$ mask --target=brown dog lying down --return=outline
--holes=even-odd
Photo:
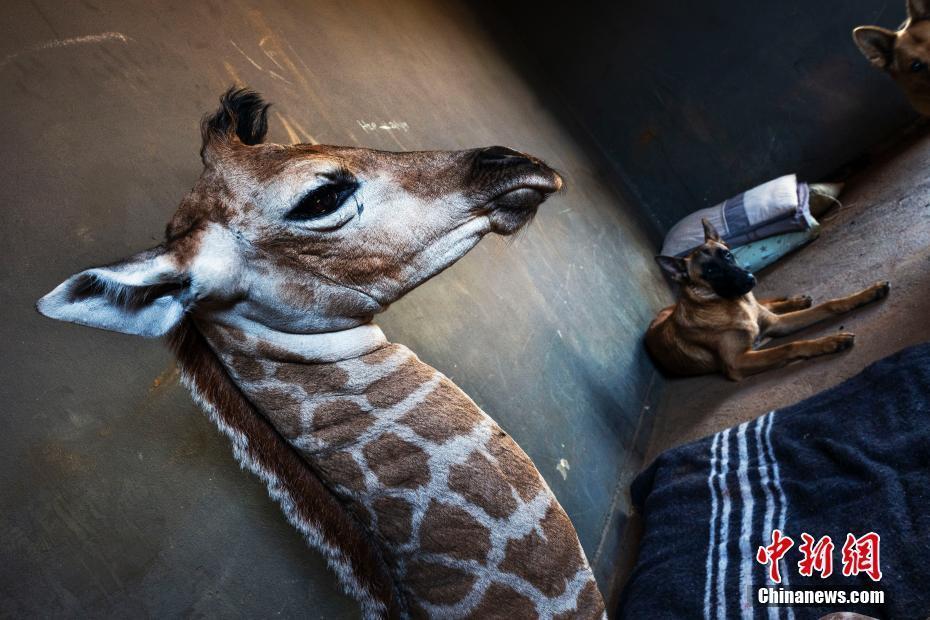
[[[843,351],[853,346],[854,334],[844,333],[785,344],[758,350],[754,348],[762,338],[786,336],[819,322],[848,312],[863,305],[887,297],[890,287],[888,282],[877,283],[855,294],[811,307],[811,297],[805,296],[757,301],[751,292],[756,282],[755,277],[738,265],[715,229],[707,220],[703,220],[706,241],[684,258],[658,256],[657,262],[681,287],[680,297],[677,303],[662,310],[648,328],[645,338],[646,347],[661,368],[672,375],[693,375],[721,372],[734,381],[748,375],[780,367],[792,361]]]
[[[930,47],[927,42],[930,38],[930,0],[907,0],[907,19],[901,27],[895,31],[875,26],[859,26],[853,30],[853,40],[872,65],[885,71],[896,81],[914,108],[923,115],[930,115]]]

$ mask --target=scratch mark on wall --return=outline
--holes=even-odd
[[[292,117],[290,117],[290,122],[305,139],[307,143],[308,142],[312,144],[319,144],[319,142],[308,132]]]
[[[236,42],[230,39],[230,42],[240,54],[254,66],[257,70],[263,71],[263,68],[243,51],[236,43]]]
[[[177,365],[172,362],[168,368],[157,376],[153,381],[149,389],[150,393],[155,391],[161,387],[173,384],[180,378],[180,371],[177,366]]]
[[[331,125],[333,125],[327,111],[329,107],[320,98],[307,77],[313,74],[309,71],[301,71],[283,49],[282,43],[288,43],[275,35],[274,31],[269,27],[261,12],[256,9],[248,11],[249,18],[260,37],[260,47],[269,59],[290,79],[294,80],[296,86],[302,89],[309,105],[324,121]]]
[[[260,71],[266,71],[264,68],[249,56],[241,48],[235,41],[230,39],[230,42],[241,55],[253,66]],[[272,77],[293,86],[292,82],[280,74],[273,70],[270,69],[266,72]],[[268,37],[262,39],[259,45],[262,50],[272,61],[277,66],[281,69],[281,66],[268,51],[264,49],[263,45]]]
[[[367,133],[374,132],[379,130],[384,131],[402,131],[406,133],[409,132],[409,126],[408,122],[391,120],[382,122],[372,121],[357,120],[358,125]]]
[[[272,49],[267,49],[265,47],[272,35],[266,35],[260,40],[259,45],[260,48],[267,57],[282,71],[288,71],[285,67],[281,65],[275,57],[279,53]]]
[[[93,243],[95,240],[92,229],[88,226],[82,225],[77,228],[75,232],[77,237],[84,243]]]
[[[293,85],[293,83],[274,71],[272,70],[268,70],[269,75],[274,78],[278,79],[290,85]]]
[[[397,137],[399,131],[405,132],[409,132],[409,126],[407,122],[390,120],[385,122],[367,121],[359,119],[356,123],[367,133],[382,131],[386,133],[398,146],[402,150],[406,150],[404,145]]]
[[[104,32],[97,34],[80,36],[63,39],[55,39],[36,44],[22,50],[7,55],[0,63],[0,68],[5,66],[23,54],[78,45],[97,44],[112,41],[120,42],[127,45],[132,39],[120,32]]]
[[[275,115],[282,124],[287,132],[292,144],[297,144],[301,142],[300,138],[294,130],[291,125],[286,118],[276,111],[275,110]]]
[[[243,87],[245,84],[233,67],[227,61],[223,61],[224,68],[237,87]]]

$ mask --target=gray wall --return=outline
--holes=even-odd
[[[538,154],[563,172],[569,189],[545,205],[533,226],[514,242],[490,238],[454,268],[397,304],[380,321],[388,334],[452,377],[528,450],[573,519],[605,590],[609,588],[625,513],[625,484],[637,468],[650,419],[648,407],[662,387],[638,346],[640,331],[668,294],[650,264],[654,239],[612,183],[609,168],[573,122],[563,122],[563,107],[532,86],[467,7],[426,2],[293,2],[90,0],[67,2],[4,2],[0,24],[0,234],[1,340],[0,395],[5,426],[0,445],[0,615],[179,616],[342,616],[356,613],[317,559],[284,521],[257,481],[237,469],[226,444],[179,386],[171,358],[159,344],[50,321],[32,311],[35,300],[77,269],[117,259],[158,243],[165,222],[199,173],[198,119],[233,80],[250,84],[274,102],[270,137],[277,141],[305,140],[392,149],[459,148],[500,143]],[[555,468],[563,457],[570,467],[564,478]],[[407,129],[364,129],[394,122]]]
[[[610,163],[611,173],[649,222],[654,235],[661,235],[682,216],[782,174],[798,172],[804,180],[819,180],[853,160],[916,118],[890,79],[871,67],[854,45],[849,32],[857,25],[876,24],[895,29],[905,18],[905,1],[845,0],[707,0],[701,3],[637,0],[620,2],[594,1],[571,5],[551,0],[513,0],[502,4],[482,0],[484,19],[510,58],[533,71],[536,90],[554,95]]]

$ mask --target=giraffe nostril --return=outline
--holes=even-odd
[[[481,166],[487,166],[489,167],[507,165],[506,166],[523,164],[533,162],[530,158],[522,153],[506,147],[500,146],[493,146],[480,150],[477,156],[477,163]]]

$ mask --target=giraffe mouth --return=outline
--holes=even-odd
[[[530,181],[523,181],[501,193],[487,202],[488,214],[492,231],[499,234],[506,235],[514,234],[532,220],[541,204],[553,193],[557,192],[562,187],[562,179],[553,172],[551,176],[535,178]]]

